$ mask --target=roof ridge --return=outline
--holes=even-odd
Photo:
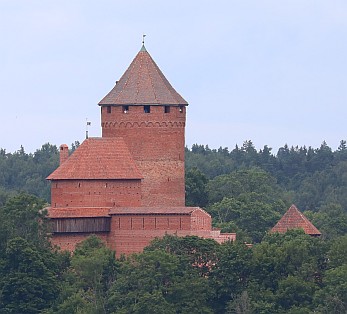
[[[168,92],[169,90],[169,92],[176,101],[178,101],[177,97],[174,94],[171,89],[173,89],[174,91],[174,89],[171,84],[164,75],[156,63],[150,55],[149,56],[152,60],[156,67],[155,68],[158,74],[161,78],[165,85],[165,86],[169,85]],[[176,90],[175,92],[177,93]]]
[[[157,97],[154,86],[153,79],[150,75],[150,79],[151,85],[153,90],[154,98],[157,99]],[[151,58],[153,62],[156,66],[156,64],[149,54],[148,52],[147,52],[149,56],[150,60]],[[147,65],[147,69],[149,73],[150,71],[150,70],[148,66],[148,62]],[[156,70],[156,67],[155,68]]]

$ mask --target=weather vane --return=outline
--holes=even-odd
[[[145,40],[146,34],[143,34],[142,37],[142,43],[144,46],[144,42]]]
[[[92,125],[91,124],[90,120],[89,122],[87,117],[86,119],[86,138],[87,140],[89,136],[88,135],[88,126]]]

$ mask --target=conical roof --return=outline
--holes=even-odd
[[[142,47],[126,71],[114,87],[99,103],[99,105],[140,105],[144,104],[157,105],[189,105],[176,91],[171,85],[147,51],[143,45]]]
[[[300,212],[294,204],[293,204],[278,222],[271,230],[271,232],[277,232],[284,233],[288,230],[291,229],[295,229],[299,228],[303,229],[306,234],[313,235],[317,235],[315,236],[321,235],[320,231]]]

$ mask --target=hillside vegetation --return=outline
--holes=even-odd
[[[346,141],[341,141],[338,149],[334,152],[324,141],[319,148],[305,147],[281,147],[275,156],[271,153],[271,149],[266,146],[257,152],[251,141],[246,141],[240,149],[237,145],[231,152],[227,148],[211,149],[207,146],[199,145],[193,145],[191,149],[186,149],[186,203],[190,206],[200,206],[206,209],[214,219],[214,224],[226,231],[235,231],[247,241],[259,242],[267,231],[274,225],[293,202],[314,224],[323,233],[323,237],[333,238],[347,233],[347,150]]]
[[[44,179],[58,166],[59,158],[57,146],[46,144],[32,154],[27,154],[23,148],[13,154],[0,149],[0,313],[84,313],[293,313],[347,313],[347,264],[346,260],[347,242],[347,151],[346,142],[342,140],[338,149],[334,152],[324,143],[318,148],[281,147],[275,156],[267,146],[257,152],[251,141],[247,142],[231,151],[226,148],[214,150],[202,145],[195,145],[186,151],[186,205],[203,207],[212,215],[214,225],[228,231],[237,231],[237,242],[220,245],[212,240],[193,237],[178,238],[171,235],[154,241],[143,253],[118,259],[95,235],[80,244],[73,255],[58,251],[50,245],[43,208],[49,200],[49,184]],[[320,238],[312,238],[297,229],[283,235],[267,233],[292,203],[296,204],[324,235]],[[251,248],[244,243],[254,243]],[[71,149],[78,147],[76,142]]]

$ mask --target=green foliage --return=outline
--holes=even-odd
[[[78,245],[71,259],[70,267],[65,272],[61,286],[61,293],[54,307],[54,313],[105,313],[105,304],[107,297],[107,293],[109,288],[115,279],[117,271],[117,264],[114,252],[107,248],[99,237],[92,235]]]
[[[346,255],[347,249],[347,234],[345,234],[345,235],[335,239],[334,240],[331,245],[330,248],[328,256],[329,256],[329,268],[333,268],[341,266],[347,263]]]
[[[347,235],[345,235],[335,239],[331,244],[328,253],[328,270],[324,273],[322,283],[322,288],[316,292],[315,296],[314,303],[321,313],[335,313],[339,314],[346,313],[347,309],[347,261],[346,257],[347,247]]]
[[[279,187],[276,183],[276,179],[264,170],[257,168],[251,168],[249,169],[238,170],[225,175],[223,175],[216,177],[208,182],[208,189],[209,203],[212,204],[220,201],[225,197],[235,197],[235,198],[248,193],[253,193],[259,196],[259,199],[264,200],[271,200],[274,198],[279,196],[281,192]]]
[[[221,202],[213,204],[208,210],[215,219],[219,222],[228,222],[233,221],[237,226],[237,227],[246,232],[254,242],[259,242],[262,238],[267,230],[268,230],[279,220],[280,214],[270,205],[258,200],[256,195],[252,194],[244,195],[238,199],[230,198],[224,198]]]
[[[92,301],[94,296],[91,292],[87,291],[80,290],[70,294],[66,299],[62,300],[60,304],[54,309],[47,310],[44,314],[53,314],[51,313],[58,314],[92,314],[99,313],[95,309],[94,304]]]
[[[0,281],[0,304],[6,313],[36,313],[48,306],[54,299],[58,291],[57,286],[56,277],[53,271],[53,267],[47,266],[47,262],[37,249],[22,238],[17,237],[9,240],[5,254],[2,272],[2,277]]]
[[[218,151],[209,149],[208,146],[198,145],[196,144],[192,146],[192,151],[186,149],[185,154],[186,152],[185,159],[186,169],[190,169],[197,168],[209,178],[212,178],[216,176],[224,173],[229,172],[235,169],[234,161],[228,158],[229,153],[227,149],[220,148]]]
[[[110,291],[110,295],[108,307],[110,312],[121,313],[146,313],[148,309],[153,309],[157,313],[188,313],[195,312],[198,307],[200,313],[211,313],[207,301],[211,292],[209,288],[207,279],[201,276],[195,267],[188,263],[186,258],[181,255],[178,256],[160,249],[152,249],[140,254],[131,256],[122,264],[119,275]],[[182,257],[185,263],[182,263]]]
[[[253,241],[259,242],[266,231],[274,225],[279,219],[280,215],[286,207],[282,190],[276,183],[276,181],[270,174],[259,168],[249,168],[251,169],[238,170],[226,175],[218,176],[208,182],[208,192],[210,205],[207,209],[214,219],[217,224],[234,222],[237,231],[245,232]]]
[[[307,211],[304,212],[305,216],[320,230],[324,238],[333,239],[343,235],[347,234],[347,212],[343,210],[340,204],[330,203],[330,204],[322,206],[319,212]]]
[[[283,146],[274,156],[266,145],[258,152],[251,141],[245,141],[241,147],[212,149],[202,145],[193,145],[192,150],[186,149],[186,193],[188,206],[204,206],[213,217],[213,224],[228,232],[237,231],[237,242],[219,245],[212,240],[189,237],[182,238],[170,236],[155,240],[143,253],[116,261],[113,251],[106,248],[101,240],[94,236],[81,243],[72,256],[53,251],[48,243],[45,222],[44,200],[19,191],[26,191],[49,200],[49,186],[44,178],[58,166],[58,149],[47,143],[33,154],[26,154],[23,148],[11,154],[0,148],[0,313],[124,313],[347,313],[347,274],[345,253],[347,249],[347,142],[342,140],[336,152],[323,142],[319,148]],[[292,202],[296,203],[323,234],[322,239],[311,238],[298,229],[282,234],[266,234]],[[244,241],[257,243],[252,247],[244,246]],[[79,146],[77,142],[72,145],[72,151]]]
[[[320,304],[319,308],[325,313],[346,313],[347,309],[347,264],[346,261],[343,265],[327,270],[325,275],[324,282],[324,286],[321,290],[316,293],[316,303]]]
[[[161,250],[169,253],[179,257],[183,265],[189,264],[197,271],[200,276],[206,276],[209,272],[211,268],[215,263],[217,258],[217,251],[219,248],[218,244],[214,240],[210,239],[205,239],[194,236],[179,237],[170,235],[166,235],[161,239],[156,239],[152,241],[151,245],[146,248],[145,251],[152,251]]]
[[[103,291],[106,291],[109,285],[114,279],[116,271],[115,255],[114,252],[107,248],[100,238],[94,235],[92,235],[78,245],[77,246],[71,260],[71,265],[79,280],[80,287],[85,290],[92,289],[96,294]]]
[[[254,311],[252,311],[250,299],[247,291],[243,291],[240,295],[237,296],[232,300],[228,302],[228,306],[226,307],[227,313],[246,314],[250,314]]]
[[[208,198],[206,189],[206,185],[208,181],[207,177],[200,171],[196,167],[187,171],[185,176],[186,192],[186,206],[194,206],[205,207],[208,202]]]
[[[37,244],[43,245],[48,243],[46,237],[40,235],[46,234],[44,219],[45,215],[43,208],[45,204],[44,200],[38,198],[32,195],[21,193],[16,196],[11,198],[10,198],[0,210],[0,214],[3,218],[5,223],[3,227],[7,238],[21,237]]]
[[[240,297],[247,287],[247,284],[251,274],[250,269],[252,257],[252,251],[246,245],[237,243],[226,242],[219,247],[217,261],[211,269],[209,276],[210,284],[213,288],[215,292],[211,301],[213,305],[215,313],[224,313],[227,305],[232,302],[237,302],[231,306],[241,306],[241,299],[245,297],[245,296]]]
[[[50,199],[50,184],[44,179],[57,168],[59,161],[59,156],[57,146],[46,143],[33,154],[27,154],[22,146],[17,152],[11,153],[6,153],[5,149],[0,149],[0,187],[4,188],[10,193],[22,191],[35,195],[49,201]]]
[[[289,147],[285,145],[279,149],[276,155],[271,154],[271,148],[265,145],[263,149],[257,151],[251,141],[245,141],[240,149],[237,145],[231,152],[227,148],[211,149],[207,146],[194,144],[190,150],[186,148],[186,169],[187,173],[196,168],[209,179],[207,183],[201,184],[201,180],[195,176],[190,176],[186,189],[186,195],[195,194],[194,204],[206,203],[202,190],[206,189],[208,197],[206,208],[213,216],[215,226],[221,226],[226,230],[236,230],[245,239],[260,240],[267,228],[271,228],[289,206],[294,203],[302,210],[307,212],[309,217],[322,233],[325,238],[332,239],[346,233],[347,197],[347,156],[346,141],[342,140],[335,153],[324,141],[319,148],[305,147]],[[253,218],[260,215],[260,224],[251,223]],[[247,215],[251,222],[247,225]],[[258,209],[257,213],[248,214]]]
[[[310,306],[312,303],[313,295],[315,290],[315,286],[312,282],[308,282],[297,276],[289,276],[279,281],[278,286],[278,290],[276,296],[276,302],[279,307],[286,311],[294,307],[303,307]]]
[[[5,205],[0,208],[0,313],[37,313],[51,305],[59,291],[58,280],[66,264],[66,256],[52,250],[47,238],[45,223],[45,213],[43,210],[44,201],[32,195],[21,193],[7,200]]]
[[[315,292],[321,288],[322,284],[322,279],[327,268],[327,246],[325,242],[319,239],[313,238],[305,234],[300,230],[293,230],[283,234],[273,234],[267,235],[261,243],[254,246],[253,250],[252,269],[252,278],[249,288],[250,295],[253,301],[252,306],[260,312],[265,311],[272,313],[295,311],[307,311],[307,308],[311,310],[314,308],[313,301]]]

